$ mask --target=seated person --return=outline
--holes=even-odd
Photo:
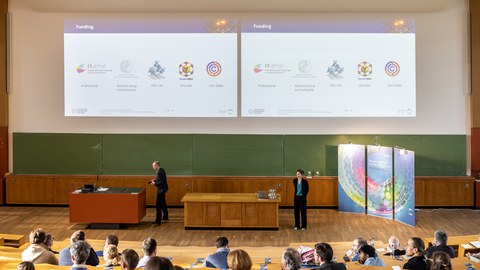
[[[108,235],[105,240],[105,246],[106,246],[110,244],[115,245],[118,249],[119,240],[117,236],[115,235]],[[102,251],[98,251],[96,252],[97,256],[102,257],[103,257],[103,249]],[[121,256],[121,254],[118,255]]]
[[[281,270],[297,270],[301,268],[301,263],[302,265],[300,253],[296,250],[292,248],[287,248],[283,253],[281,259]]]
[[[361,246],[369,244],[365,241],[367,240],[361,237],[357,237],[359,238],[355,238],[352,244],[352,249],[347,251],[345,254],[345,256],[352,257],[351,260],[353,262],[358,261],[358,251]]]
[[[230,252],[227,256],[227,260],[228,268],[232,270],[250,270],[252,267],[252,262],[251,258],[248,253],[244,250],[240,249]]]
[[[470,259],[470,257],[474,257],[475,258],[480,259],[480,252],[478,253],[467,253],[464,255]],[[480,241],[480,235],[478,238],[478,241]]]
[[[116,246],[111,244],[105,246],[103,251],[105,263],[101,266],[106,267],[113,267],[118,266],[120,265],[120,261],[118,257],[118,250]]]
[[[376,253],[376,252],[375,248],[369,245],[364,245],[360,247],[359,251],[359,255],[358,262],[363,265],[366,266],[366,265],[373,266],[386,266],[385,263],[382,258],[379,257]]]
[[[216,240],[215,245],[217,249],[216,253],[210,254],[205,260],[203,264],[204,267],[217,268],[219,269],[224,270],[228,269],[227,260],[227,256],[230,250],[228,245],[229,243],[228,239],[225,237],[218,237]]]
[[[432,254],[430,270],[452,270],[452,266],[451,262],[450,257],[447,253],[441,251],[437,251]]]
[[[57,254],[60,252],[54,251],[50,248],[53,246],[53,240],[54,240],[52,236],[53,235],[47,234],[46,233],[44,244],[50,252],[55,253],[53,254]]]
[[[426,256],[431,259],[433,252],[438,251],[442,251],[446,253],[451,257],[449,258],[454,258],[455,256],[454,250],[452,247],[448,246],[447,247],[447,243],[448,237],[445,231],[441,230],[437,230],[436,232],[435,230],[434,237],[433,246],[428,247],[426,251]]]
[[[425,254],[425,246],[424,242],[421,238],[415,237],[413,237],[408,240],[405,251],[406,251],[406,256],[410,256],[411,257],[408,261],[408,262],[404,264],[403,269],[418,270],[427,270],[427,264]]]
[[[59,265],[62,266],[69,266],[73,265],[70,252],[70,247],[69,247],[62,249],[59,253]],[[97,266],[99,263],[99,259],[95,252],[93,248],[91,248],[89,244],[88,246],[90,247],[89,255],[86,261],[86,265]],[[85,233],[83,231],[79,230],[74,232],[71,237],[70,240],[71,245],[78,241],[85,241],[86,237]]]
[[[29,261],[24,261],[20,263],[17,266],[17,270],[35,270],[35,267],[33,263]]]
[[[48,248],[44,245],[46,234],[44,230],[39,228],[32,231],[29,236],[30,245],[22,252],[21,257],[22,261],[29,261],[35,264],[40,264],[45,263],[49,264],[58,265],[58,261],[54,254],[48,250]]]
[[[164,257],[153,256],[147,263],[145,266],[145,270],[174,270],[174,269],[173,265],[169,259]]]
[[[139,257],[136,251],[135,251],[131,249],[127,249],[123,251],[121,257],[121,264],[120,262],[121,268],[123,270],[132,270],[136,269],[139,261]]]
[[[398,247],[400,247],[400,243],[399,239],[395,236],[391,236],[388,241],[387,253],[383,255],[391,255],[391,254],[393,250],[393,256],[398,256],[405,255],[405,250],[402,250]]]
[[[91,249],[90,245],[84,241],[80,240],[78,240],[71,245],[68,253],[71,254],[72,267],[69,269],[74,270],[88,270],[87,265],[86,267],[86,262],[90,255]]]
[[[320,266],[315,269],[322,270],[346,270],[346,268],[345,264],[341,263],[337,263],[332,261],[333,257],[333,250],[331,246],[327,243],[319,243],[315,245],[315,260],[318,265]]]
[[[149,237],[142,242],[142,248],[144,255],[140,260],[138,263],[137,268],[141,268],[145,267],[146,263],[150,260],[150,258],[156,255],[156,251],[157,243],[155,239]]]

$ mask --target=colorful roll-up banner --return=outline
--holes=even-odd
[[[374,145],[368,145],[367,148],[367,214],[393,220],[393,179],[392,148]]]
[[[394,173],[395,177],[394,188],[395,186],[394,199],[395,210],[394,219],[411,226],[415,226],[415,187],[414,178],[415,172],[414,168],[415,152],[403,149],[395,148],[394,151]]]
[[[338,210],[344,212],[365,213],[365,145],[344,144],[338,146]]]

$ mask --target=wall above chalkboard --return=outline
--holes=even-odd
[[[415,151],[415,175],[420,176],[462,176],[466,174],[466,135],[244,135],[198,134],[113,134],[13,133],[13,174],[46,174],[145,175],[152,174],[152,160],[159,160],[169,175],[213,175],[274,176],[293,175],[298,168],[325,176],[337,176],[337,145],[346,143],[365,144],[378,144],[386,146],[398,146]]]

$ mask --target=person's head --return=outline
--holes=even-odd
[[[161,257],[155,256],[151,258],[150,258],[146,264],[144,269],[147,270],[174,270],[173,264],[170,261],[170,260],[164,257]]]
[[[296,173],[297,178],[302,178],[304,174],[304,170],[302,169],[298,169],[297,168]]]
[[[24,261],[20,263],[17,266],[17,270],[35,270],[35,267],[33,263],[29,261]]]
[[[40,244],[44,243],[46,234],[44,230],[40,228],[38,228],[30,232],[29,238],[30,244]]]
[[[400,247],[400,243],[399,239],[395,236],[391,236],[388,241],[388,246],[393,250],[395,250],[399,248]]]
[[[155,171],[156,170],[160,168],[160,164],[159,161],[154,161],[152,165],[152,167]]]
[[[127,249],[123,251],[121,257],[121,268],[124,269],[131,270],[136,269],[136,267],[138,264],[139,260],[139,256],[135,250],[131,249]]]
[[[86,237],[85,232],[81,231],[82,230],[77,230],[71,235],[70,242],[72,244],[78,241],[85,241]]]
[[[359,248],[359,255],[358,259],[359,263],[364,264],[367,259],[370,258],[374,258],[376,253],[376,252],[375,248],[369,245],[364,245]]]
[[[249,255],[246,251],[239,249],[229,252],[229,253],[227,257],[227,263],[230,269],[233,270],[250,270],[252,266],[252,261]]]
[[[361,237],[357,237],[359,238],[355,238],[352,244],[352,249],[356,252],[358,252],[359,248],[364,245],[367,245],[368,244],[366,239],[365,239]]]
[[[216,240],[215,244],[217,248],[227,247],[229,243],[228,239],[225,237],[218,237]]]
[[[301,257],[299,252],[295,249],[291,248],[287,248],[283,253],[282,255],[281,262],[281,269],[284,270],[296,270],[300,269],[301,265]]]
[[[321,265],[324,263],[330,263],[333,258],[333,250],[331,246],[327,243],[323,242],[315,245],[315,262]]]
[[[451,270],[452,268],[450,257],[447,253],[440,251],[436,251],[432,254],[430,270]]]
[[[118,251],[117,246],[116,246],[112,244],[109,244],[104,247],[103,255],[105,260],[112,260],[118,257]]]
[[[406,255],[409,256],[424,256],[425,252],[425,246],[424,242],[421,238],[415,237],[413,237],[409,239],[406,246]]]
[[[184,270],[184,268],[183,267],[178,265],[174,265],[174,270]]]
[[[155,239],[149,237],[142,242],[142,249],[145,256],[153,256],[157,253],[156,252],[157,243]]]
[[[115,235],[108,235],[105,240],[105,245],[111,244],[118,247],[119,241],[118,237]]]
[[[440,246],[447,245],[448,236],[444,230],[436,230],[434,234],[434,241],[436,246]]]
[[[82,240],[78,240],[71,245],[70,250],[71,258],[73,263],[76,264],[85,264],[86,261],[89,256],[90,252],[90,245],[86,242]]]
[[[50,249],[53,245],[53,240],[54,240],[51,234],[46,234],[45,237],[45,239],[43,243],[46,247]]]

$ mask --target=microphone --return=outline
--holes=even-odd
[[[93,186],[93,190],[94,192],[97,191],[97,184],[99,180],[99,175],[97,175],[96,180]]]

